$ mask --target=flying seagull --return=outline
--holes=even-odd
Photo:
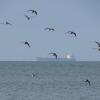
[[[100,43],[96,41],[96,43],[98,46],[99,47],[100,47]]]
[[[0,24],[11,25],[13,25],[9,22],[8,21],[4,22],[0,23]]]
[[[30,20],[30,17],[29,16],[24,14],[24,16],[28,19],[26,20]]]
[[[51,55],[55,56],[56,60],[58,56],[56,53],[51,53],[53,52],[49,53],[49,54],[53,54]]]
[[[36,16],[38,14],[36,10],[27,10],[27,12],[31,12],[35,14]]]
[[[5,24],[8,25],[13,25],[9,22],[7,20]]]
[[[96,41],[97,46],[98,47],[93,49],[98,49],[99,52],[100,50],[100,43]]]
[[[90,85],[91,85],[90,80],[86,79],[85,82],[89,84]]]
[[[100,51],[100,43],[96,41],[95,44],[96,42],[97,46],[96,48],[92,48],[94,49],[98,49],[96,50]]]
[[[30,46],[30,44],[26,41],[23,43],[28,46],[29,48]]]
[[[30,42],[24,41],[20,42],[23,43],[29,47],[30,48],[31,47],[29,43]]]
[[[43,30],[55,31],[55,29],[54,28],[50,28],[48,27]]]
[[[32,73],[32,77],[35,78],[33,77],[38,77],[36,73]]]
[[[67,33],[75,36],[76,38],[76,33],[72,31],[67,31],[69,32],[65,32]]]

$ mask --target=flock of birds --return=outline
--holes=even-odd
[[[30,20],[32,16],[29,16],[28,13],[30,13],[33,15],[36,15],[37,17],[38,13],[37,11],[33,9],[30,9],[26,11],[27,13],[23,15],[25,16],[24,17],[28,20]],[[77,36],[76,32],[71,31],[67,31],[65,34],[70,34],[74,36],[75,38]],[[12,26],[13,24],[8,21],[4,21],[6,22],[1,22],[0,24],[7,25],[8,25]],[[49,27],[44,28],[45,32],[46,30],[51,31],[55,31],[55,28]],[[27,41],[24,41],[20,43],[24,43],[22,44],[27,45],[30,49],[31,47],[31,46],[29,42]],[[56,60],[58,57],[57,53],[53,52],[50,52],[52,53],[48,53],[55,57]],[[100,51],[100,43],[96,41],[97,47],[93,49],[98,49],[96,50]]]
[[[28,9],[24,15],[24,17],[28,20],[29,20],[33,17],[28,14],[31,13],[32,15],[36,15],[37,17],[38,13],[36,10],[30,9],[29,10]],[[1,22],[0,24],[7,25],[8,25],[12,26],[13,24],[8,21],[3,21],[5,22]],[[72,31],[69,31],[64,34],[70,34],[74,36],[75,37],[78,35],[76,33]],[[49,27],[44,28],[45,32],[46,31],[48,30],[49,31],[55,31],[55,28]],[[23,41],[20,43],[24,43],[22,44],[29,46],[27,47],[31,48],[31,46],[29,42],[27,41]],[[50,52],[52,53],[48,53],[54,56],[56,60],[58,57],[57,53],[53,52]]]
[[[28,13],[35,14],[37,17],[38,13],[36,10],[31,9],[26,11]],[[77,36],[76,32],[70,31],[68,31],[64,34],[70,34],[74,36],[75,38]],[[23,41],[20,43],[24,43],[22,44],[29,46],[27,47],[31,48],[31,46],[29,42],[27,41]],[[46,27],[45,29],[44,27],[44,30],[53,31],[55,31],[55,28],[50,27]],[[57,53],[53,52],[50,52],[49,55],[51,55],[55,57],[56,60],[58,57]],[[12,25],[12,23],[8,22],[10,21],[6,21],[1,23],[0,24],[7,25],[13,26]],[[28,20],[32,19],[30,18],[32,17],[26,14],[24,14],[24,17]],[[100,43],[96,41],[97,46],[98,47],[94,49],[98,49],[99,52],[100,50]],[[85,82],[86,83],[89,85],[91,85],[91,84],[90,80],[86,79]],[[32,73],[32,77],[34,78],[35,77],[39,77],[34,73]]]

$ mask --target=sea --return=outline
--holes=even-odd
[[[31,61],[1,61],[0,64],[0,100],[100,100],[100,62],[85,61],[67,62],[62,62],[64,61],[59,62],[55,62],[51,61],[47,62]],[[86,80],[90,81],[90,85],[87,81]]]

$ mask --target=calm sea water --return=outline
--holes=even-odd
[[[0,100],[100,100],[100,62],[0,62]],[[90,85],[84,81],[87,79],[90,80],[91,84],[92,85]]]

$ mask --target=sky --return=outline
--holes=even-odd
[[[0,61],[34,61],[36,57],[46,57],[51,56],[47,54],[51,52],[56,52],[58,55],[58,57],[64,57],[68,54],[74,55],[78,61],[100,61],[100,52],[97,50],[92,48],[98,47],[95,41],[100,41],[99,36],[100,38],[100,0],[0,0],[0,23],[4,21],[9,21],[12,25],[13,26],[8,25],[4,25],[0,24]],[[37,11],[39,15],[31,15],[31,20],[27,20],[24,15],[25,14],[30,14],[26,12],[28,11],[26,10],[33,9]],[[75,37],[69,34],[64,34],[68,31],[73,31],[77,33],[77,37]],[[23,44],[22,45],[21,41],[27,41],[31,44],[31,48],[29,48]],[[47,27],[51,27],[56,28],[54,32],[46,30],[43,29]]]

